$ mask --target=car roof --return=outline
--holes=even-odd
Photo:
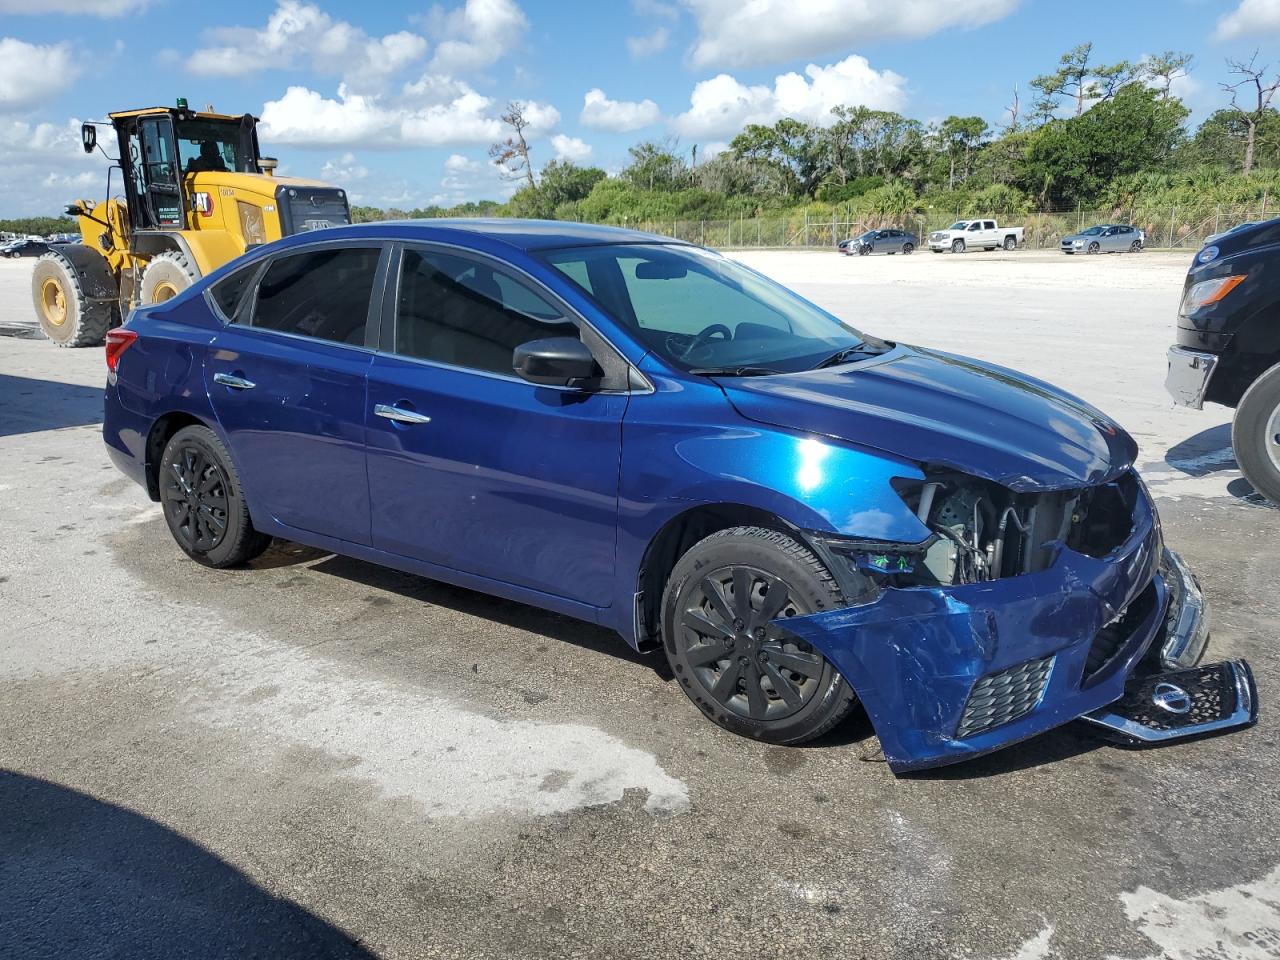
[[[560,221],[495,218],[434,218],[430,219],[383,221],[344,226],[308,234],[294,235],[303,239],[319,239],[341,233],[351,239],[388,238],[461,241],[465,244],[468,237],[484,237],[526,251],[578,246],[638,243],[688,244],[669,237],[618,227]]]

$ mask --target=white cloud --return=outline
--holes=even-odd
[[[585,126],[615,132],[629,132],[654,124],[662,118],[656,102],[647,99],[639,102],[609,100],[602,89],[595,88],[585,93],[583,109],[579,121]]]
[[[81,70],[73,60],[70,48],[66,43],[49,46],[30,44],[14,38],[0,38],[0,113],[18,111],[39,105],[66,89],[76,78]]]
[[[38,3],[34,3],[29,0],[0,0],[0,13],[42,15],[51,14],[77,14],[111,18],[145,8],[152,0],[42,0]]]
[[[444,166],[446,172],[455,174],[476,173],[482,170],[486,166],[482,162],[464,156],[460,154],[451,154],[446,160]]]
[[[424,57],[428,46],[424,37],[402,30],[376,39],[349,22],[334,19],[315,5],[297,0],[281,0],[262,28],[224,27],[209,31],[213,44],[197,50],[189,58],[188,69],[195,74],[210,76],[238,76],[267,69],[293,69],[303,60],[319,72],[341,75],[349,86],[362,90],[377,89],[385,79]]]
[[[696,84],[691,94],[690,109],[673,119],[672,126],[680,134],[695,137],[721,137],[735,135],[747,123],[770,124],[785,116],[823,125],[832,123],[831,108],[838,105],[863,105],[878,109],[900,109],[905,101],[905,78],[889,70],[875,71],[863,56],[852,55],[829,66],[807,65],[804,76],[791,72],[776,77],[773,85],[744,85],[731,75],[723,74]]]
[[[1259,34],[1267,34],[1280,32],[1280,0],[1241,0],[1237,8],[1219,19],[1215,33],[1215,40],[1230,40],[1245,36],[1253,37]]]
[[[1002,18],[1018,6],[1020,0],[803,0],[753,0],[749,4],[736,0],[683,0],[697,22],[699,35],[689,55],[694,66],[757,66],[831,53],[880,39],[923,37],[953,26],[974,27]]]
[[[66,204],[77,199],[100,199],[105,186],[107,163],[100,154],[86,155],[80,147],[79,120],[68,120],[64,125],[11,120],[0,120],[0,216],[53,215],[60,213]]]
[[[659,26],[652,33],[641,36],[631,36],[626,39],[626,45],[632,57],[636,59],[641,59],[655,54],[665,49],[669,43],[670,33],[666,27]]]
[[[555,159],[579,163],[585,160],[591,155],[593,147],[580,139],[563,134],[556,134],[549,139],[555,154]]]
[[[337,158],[326,161],[321,168],[320,175],[321,179],[345,184],[367,178],[369,174],[368,168],[358,163],[355,154],[351,152],[346,152]]]
[[[528,28],[528,22],[521,8],[512,0],[467,0],[462,7],[448,12],[435,8],[427,18],[431,33],[441,38],[429,69],[440,73],[463,72],[484,68],[497,61],[520,42]]]
[[[424,147],[491,143],[505,135],[499,108],[491,98],[481,95],[461,81],[429,76],[405,88],[403,97],[392,99],[353,92],[340,84],[335,100],[303,86],[291,86],[280,99],[264,104],[261,134],[264,142],[313,147],[363,145],[371,148]],[[530,122],[528,137],[546,133],[559,122],[560,116],[555,107],[534,102],[525,105],[525,116]]]

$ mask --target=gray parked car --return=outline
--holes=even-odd
[[[1141,252],[1145,243],[1145,232],[1130,225],[1102,224],[1093,226],[1076,234],[1064,237],[1060,244],[1061,251],[1066,254],[1085,253],[1092,254],[1114,252]]]
[[[907,231],[889,228],[891,229],[870,230],[841,244],[840,249],[846,255],[867,255],[873,253],[884,253],[893,254],[898,253],[909,254],[913,252],[918,244],[917,236]]]

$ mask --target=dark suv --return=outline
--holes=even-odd
[[[1227,233],[1199,251],[1187,276],[1179,312],[1176,344],[1170,348],[1166,387],[1177,403],[1199,409],[1207,401],[1235,408],[1231,441],[1238,464],[1253,488],[1273,502],[1280,503],[1280,218]]]

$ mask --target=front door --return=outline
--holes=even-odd
[[[612,597],[622,416],[628,400],[626,393],[590,392],[537,386],[519,379],[512,370],[512,352],[517,345],[542,338],[579,335],[579,328],[552,296],[489,260],[450,249],[410,246],[404,248],[394,300],[394,350],[377,355],[370,372],[367,417],[373,546],[385,551],[596,606],[608,606]]]
[[[365,450],[366,377],[372,360],[371,300],[383,248],[377,245],[353,246],[327,245],[276,257],[240,305],[233,319],[214,339],[205,370],[206,387],[248,495],[251,512],[267,512],[278,524],[359,544],[370,543],[370,512]],[[235,273],[221,283],[236,281]]]

